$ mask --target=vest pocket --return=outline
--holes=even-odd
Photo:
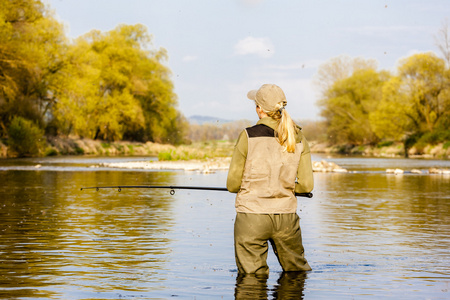
[[[243,179],[243,184],[247,189],[250,194],[254,194],[260,197],[271,197],[272,193],[270,183],[270,168],[267,168],[267,166],[256,164],[250,162],[247,166],[248,167],[248,171],[245,175]]]

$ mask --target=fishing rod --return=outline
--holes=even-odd
[[[150,185],[122,185],[118,186],[107,186],[87,187],[83,187],[79,190],[94,189],[98,191],[101,189],[116,189],[120,192],[123,189],[137,188],[146,189],[169,189],[171,195],[175,195],[175,190],[179,189],[182,190],[199,190],[222,191],[228,191],[227,188],[221,187],[212,187],[190,186],[170,186]],[[303,197],[312,198],[314,194],[310,193],[295,193],[295,196],[299,197]]]

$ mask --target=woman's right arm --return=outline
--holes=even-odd
[[[235,146],[230,165],[227,178],[227,188],[229,192],[235,193],[239,192],[241,185],[242,178],[244,170],[248,148],[248,139],[247,134],[245,130],[243,130],[240,135]]]

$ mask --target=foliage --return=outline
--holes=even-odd
[[[408,117],[410,109],[407,103],[407,96],[402,91],[402,82],[400,78],[396,77],[392,77],[386,82],[382,88],[382,98],[376,110],[372,112],[369,118],[372,130],[380,139],[397,140],[402,140],[405,135],[411,129],[411,121]]]
[[[202,142],[194,143],[190,145],[182,145],[172,149],[163,150],[158,153],[158,159],[161,161],[190,160],[204,160],[209,158],[224,157],[231,157],[234,147],[234,143],[226,141],[213,141],[211,142]]]
[[[183,124],[179,113],[176,109],[176,97],[173,91],[173,85],[169,78],[170,71],[160,62],[166,58],[166,53],[164,49],[156,50],[147,50],[151,41],[151,37],[143,25],[120,25],[114,30],[104,33],[97,31],[93,31],[79,38],[71,48],[69,52],[69,60],[65,70],[71,77],[65,88],[59,91],[60,100],[55,111],[55,115],[66,135],[72,133],[91,138],[99,138],[111,141],[127,138],[135,140],[165,142],[179,142],[180,136],[173,137],[173,132],[182,131]]]
[[[395,143],[392,141],[384,141],[380,142],[377,146],[377,148],[380,148],[392,146]]]
[[[399,68],[399,75],[404,83],[404,90],[407,94],[408,99],[407,103],[411,110],[408,116],[411,120],[415,127],[416,131],[420,132],[433,131],[438,123],[443,117],[448,116],[450,107],[449,73],[445,66],[445,62],[432,53],[420,53],[412,56],[403,60]]]
[[[47,120],[49,111],[56,100],[52,92],[53,88],[59,85],[58,78],[55,74],[62,68],[63,62],[62,58],[64,54],[66,43],[61,24],[56,21],[39,0],[0,0],[0,41],[0,136],[5,136],[14,116],[19,116],[34,121],[42,127]]]
[[[416,143],[424,145],[425,141],[432,143],[445,141],[450,121],[450,84],[449,69],[445,67],[445,62],[432,53],[419,53],[411,56],[401,61],[398,68],[398,75],[390,80],[383,88],[383,99],[377,111],[373,115],[371,120],[376,134],[381,138],[391,138],[404,141],[406,151]],[[439,138],[430,138],[434,136]]]
[[[56,156],[58,155],[58,151],[55,149],[50,147],[46,149],[44,155],[45,157],[52,156]]]
[[[152,44],[152,37],[143,25],[120,25],[108,32],[94,30],[72,41],[67,40],[62,26],[41,0],[0,0],[0,132],[0,139],[8,139],[11,145],[18,145],[20,133],[38,136],[43,129],[48,135],[73,136],[109,141],[126,140],[145,142],[149,141],[177,145],[185,143],[222,139],[233,140],[251,122],[245,121],[223,124],[190,124],[177,109],[177,100],[169,68],[165,64],[169,56],[164,48],[155,49]],[[372,59],[357,58],[341,55],[320,66],[316,78],[322,97],[319,103],[324,121],[302,124],[307,139],[319,141],[327,139],[333,143],[357,145],[368,144],[378,145],[386,141],[403,142],[405,151],[416,144],[448,143],[450,123],[450,91],[449,38],[448,21],[439,33],[436,43],[444,58],[431,53],[414,54],[399,61],[396,72],[377,71],[377,62]],[[189,152],[185,152],[168,152],[173,157],[195,157]],[[36,153],[36,149],[29,145],[29,150],[21,149],[22,156]]]
[[[450,130],[440,130],[436,131],[430,132],[423,134],[418,141],[418,142],[422,144],[427,145],[429,144],[434,145],[448,141],[450,141]]]
[[[323,98],[318,102],[322,109],[321,113],[327,125],[329,141],[333,143],[358,145],[365,144],[375,144],[385,141],[400,141],[404,143],[405,153],[414,145],[422,147],[427,144],[444,143],[449,140],[450,116],[450,70],[443,59],[439,58],[433,53],[419,53],[403,59],[399,62],[396,75],[391,75],[385,71],[376,71],[370,68],[357,70],[347,77],[336,81],[325,90]]]
[[[10,125],[8,132],[9,138],[8,142],[11,150],[21,157],[26,156],[30,156],[37,155],[43,147],[44,143],[44,131],[31,121],[25,119],[21,117],[14,117]]]
[[[335,82],[333,86],[327,90],[326,97],[321,100],[318,104],[323,108],[321,114],[327,120],[328,134],[332,142],[337,143],[347,143],[356,144],[375,143],[379,140],[372,130],[370,122],[370,114],[376,110],[382,95],[381,91],[384,83],[389,77],[388,73],[382,72],[378,73],[371,69],[355,71],[350,77]]]
[[[184,141],[187,129],[184,117],[176,108],[177,102],[170,71],[164,64],[167,59],[166,49],[153,49],[152,38],[143,25],[121,25],[108,32],[94,30],[71,42],[66,39],[62,25],[56,21],[46,6],[40,0],[0,0],[0,38],[2,42],[0,48],[0,137],[6,138],[11,121],[16,115],[34,121],[40,128],[45,128],[48,134],[96,138],[111,141],[125,139],[141,141],[152,141],[177,144]]]

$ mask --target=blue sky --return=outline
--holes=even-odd
[[[394,70],[398,60],[417,52],[433,51],[439,55],[434,39],[446,18],[450,18],[450,0],[242,0],[44,0],[66,26],[68,37],[75,38],[94,29],[110,31],[120,24],[144,24],[153,38],[153,45],[157,48],[163,47],[167,50],[169,58],[166,64],[172,71],[172,78],[178,98],[178,109],[187,117],[199,115],[235,120],[242,119],[256,120],[254,105],[246,96],[248,90],[257,88],[265,83],[275,83],[284,90],[288,101],[287,110],[295,120],[319,119],[319,108],[315,105],[319,95],[313,81],[318,67],[332,58],[341,55],[378,60],[379,69]]]

